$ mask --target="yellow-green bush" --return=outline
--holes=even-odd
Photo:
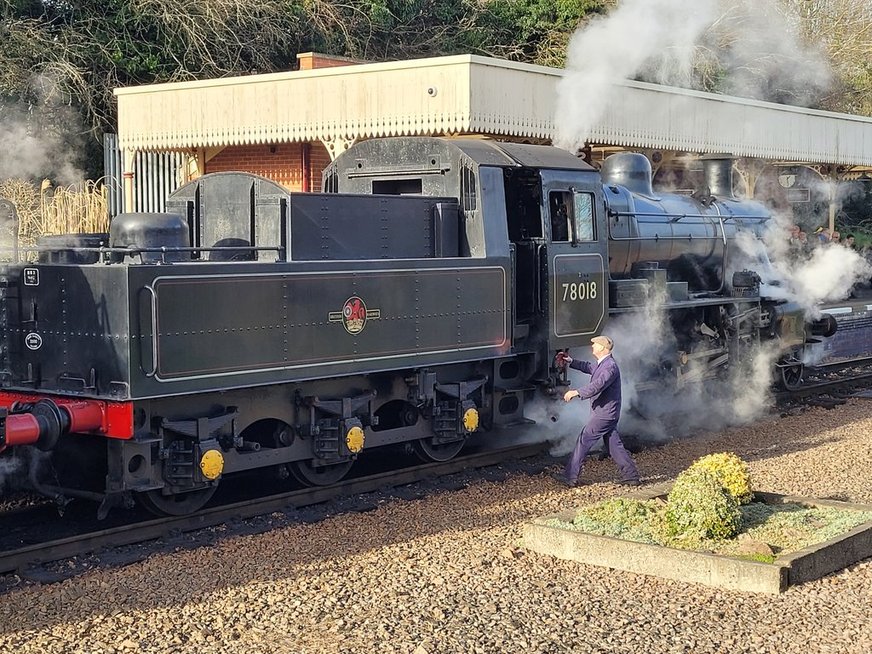
[[[679,474],[667,499],[666,521],[671,535],[685,539],[709,539],[720,540],[732,537],[738,532],[741,516],[737,500],[726,490],[717,476],[705,469],[692,467]]]
[[[748,465],[734,453],[724,452],[705,456],[697,460],[690,466],[689,470],[701,469],[709,472],[716,476],[725,489],[733,496],[740,505],[750,503],[753,496],[750,473]]]

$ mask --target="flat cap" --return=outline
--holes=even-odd
[[[613,343],[612,339],[604,335],[594,336],[596,337],[591,338],[591,343],[599,344],[600,345],[608,350],[613,350]]]

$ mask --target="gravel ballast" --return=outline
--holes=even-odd
[[[439,652],[679,652],[866,653],[872,650],[872,559],[824,578],[791,589],[779,596],[726,591],[563,561],[525,551],[521,545],[522,524],[533,518],[620,494],[613,462],[589,460],[584,473],[591,485],[566,490],[545,474],[511,474],[501,481],[477,481],[460,490],[436,492],[419,500],[388,499],[369,512],[337,515],[313,524],[294,524],[256,535],[228,536],[207,547],[157,554],[124,567],[94,570],[52,585],[22,584],[0,596],[0,652],[167,652],[311,653],[334,652],[433,654]],[[635,457],[646,482],[667,481],[706,452],[734,451],[750,463],[755,488],[778,493],[872,503],[872,405],[869,400],[854,400],[833,410],[814,409],[644,451]]]

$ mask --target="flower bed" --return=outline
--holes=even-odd
[[[774,562],[776,557],[827,541],[872,520],[872,511],[861,511],[830,506],[817,506],[795,502],[768,504],[763,501],[755,501],[739,507],[740,517],[738,533],[733,537],[724,539],[700,538],[673,533],[669,530],[666,518],[667,505],[661,496],[649,500],[626,498],[609,499],[579,510],[570,521],[554,518],[545,523],[559,528],[639,542],[750,559],[770,563]]]
[[[536,520],[525,527],[525,544],[529,549],[561,558],[640,573],[737,590],[777,593],[792,585],[816,579],[872,555],[872,506],[756,492],[751,503],[740,507],[739,533],[734,537],[723,539],[689,537],[671,532],[666,518],[665,488],[659,488],[631,497],[608,501]]]

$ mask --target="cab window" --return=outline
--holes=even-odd
[[[572,196],[569,191],[551,191],[549,195],[549,208],[550,214],[551,236],[552,242],[568,242],[571,238],[571,216]]]
[[[575,240],[580,242],[585,241],[595,241],[594,215],[593,209],[594,205],[593,194],[575,191],[573,195],[574,212]]]

